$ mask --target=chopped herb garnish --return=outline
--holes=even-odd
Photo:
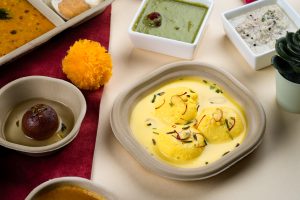
[[[200,106],[198,103],[196,110],[197,108],[197,112]]]
[[[154,95],[151,101],[151,103],[154,103],[156,99],[156,95]]]
[[[151,123],[147,123],[147,126],[151,126],[152,124]]]
[[[189,91],[192,93],[196,93],[194,91],[190,89]]]
[[[216,89],[216,93],[220,93],[222,91],[220,89]]]
[[[210,88],[211,90],[215,89],[215,86],[211,85]]]
[[[209,82],[207,80],[203,80],[203,81],[205,84]]]
[[[65,124],[63,122],[61,125],[61,132],[64,132],[66,129],[67,128]]]
[[[159,135],[159,133],[154,131],[153,132],[153,133]]]
[[[0,8],[0,20],[6,20],[11,19],[11,17],[6,9],[2,8]]]
[[[167,134],[171,134],[176,133],[176,130],[168,132],[165,133]]]
[[[208,162],[205,162],[205,165],[208,165]]]
[[[165,94],[165,92],[159,92],[161,93],[157,93],[157,95],[161,96]]]
[[[189,98],[191,96],[189,95],[185,95]]]
[[[225,152],[222,156],[224,156],[229,153],[231,152],[229,151]]]
[[[19,121],[20,120],[16,121],[16,126],[19,127]]]
[[[190,128],[190,126],[185,126],[187,127],[182,127],[183,130],[186,130]]]
[[[184,124],[187,125],[193,122],[193,120],[189,120],[191,121],[188,121]]]
[[[240,145],[238,142],[235,147],[241,146]]]
[[[170,102],[169,103],[169,104],[171,107],[174,106],[174,103]]]
[[[193,23],[191,21],[188,21],[188,32],[190,32],[191,27],[192,29]]]
[[[183,144],[184,143],[192,143],[194,141],[190,140],[185,141],[187,140],[185,140],[181,140]]]
[[[152,139],[153,146],[154,145],[156,145],[156,143],[155,139]]]

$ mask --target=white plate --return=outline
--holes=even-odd
[[[114,103],[110,118],[112,129],[116,137],[126,150],[144,167],[160,175],[171,179],[182,180],[198,180],[207,178],[216,175],[229,167],[253,151],[260,143],[264,134],[266,123],[265,114],[261,105],[245,87],[231,75],[216,67],[211,66],[207,64],[195,62],[177,62],[161,67],[145,77],[130,88],[118,96]],[[157,87],[170,80],[187,76],[198,76],[202,78],[206,78],[218,84],[238,102],[245,110],[248,127],[247,134],[242,144],[235,150],[218,160],[206,166],[197,168],[188,169],[176,168],[161,162],[149,154],[134,138],[130,128],[129,121],[132,110],[135,104],[144,96],[155,89]]]

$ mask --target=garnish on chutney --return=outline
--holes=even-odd
[[[146,26],[152,27],[156,28],[161,26],[162,21],[162,17],[160,13],[156,12],[152,12],[150,13],[144,17],[143,22]]]

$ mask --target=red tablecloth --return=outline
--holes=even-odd
[[[257,0],[244,0],[244,3],[249,4],[247,3],[251,3]]]
[[[70,144],[55,154],[43,157],[30,157],[11,150],[0,147],[0,200],[23,200],[32,189],[41,183],[46,181],[52,178],[66,176],[76,176],[90,178],[97,129],[98,121],[99,108],[102,92],[102,87],[98,90],[89,92],[84,90],[83,93],[87,102],[87,112],[78,135]],[[35,75],[40,75],[58,78],[67,80],[61,69],[61,61],[69,48],[77,39],[90,39],[99,42],[107,48],[109,44],[111,7],[108,7],[103,13],[92,19],[74,28],[69,29],[58,35],[49,41],[28,54],[9,64],[0,67],[0,87],[15,79],[26,76]]]

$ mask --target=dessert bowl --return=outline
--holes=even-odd
[[[144,12],[149,12],[150,9],[146,10],[146,6],[152,1],[150,0],[143,1],[136,14],[128,30],[129,35],[131,40],[135,47],[169,55],[186,59],[192,59],[196,51],[199,44],[201,38],[204,33],[205,28],[213,7],[213,0],[197,0],[179,1],[179,4],[186,3],[193,5],[202,5],[208,8],[202,19],[201,20],[199,16],[191,18],[189,22],[181,22],[185,18],[180,16],[177,12],[172,19],[165,13],[161,13],[162,19],[161,23],[161,27],[171,27],[171,25],[164,25],[167,24],[171,24],[171,21],[175,22],[172,32],[175,34],[180,31],[186,29],[190,29],[190,27],[196,26],[196,21],[193,25],[192,19],[201,21],[199,27],[195,31],[194,40],[188,42],[173,38],[171,39],[166,37],[143,33],[135,30],[136,25],[138,21],[142,21],[141,17],[144,15]],[[164,10],[157,8],[152,10],[161,12]],[[182,31],[178,35],[184,35]],[[173,8],[167,6],[171,11]],[[179,16],[176,20],[173,18]],[[160,26],[159,28],[153,28],[159,30]],[[184,15],[188,15],[186,12]],[[180,24],[182,23],[188,23],[186,24]]]
[[[261,0],[227,11],[222,14],[222,20],[224,29],[228,37],[234,45],[246,60],[251,67],[256,70],[266,67],[271,65],[271,59],[275,54],[275,38],[274,41],[274,46],[268,49],[258,52],[254,52],[249,46],[246,42],[239,34],[235,28],[232,20],[249,12],[257,11],[259,9],[272,5],[277,5],[294,25],[296,29],[300,28],[300,16],[293,8],[290,4],[284,0]],[[288,29],[283,31],[283,37]],[[265,21],[264,19],[260,19],[256,21]],[[256,36],[254,32],[254,40]],[[272,26],[268,28],[271,30]]]
[[[39,156],[46,155],[61,148],[71,142],[75,138],[79,131],[81,124],[86,112],[86,104],[85,99],[80,90],[70,83],[60,79],[41,76],[29,76],[15,80],[9,83],[0,89],[0,107],[1,111],[0,116],[0,145],[32,156]],[[42,143],[37,145],[29,145],[26,143],[13,142],[17,140],[8,139],[7,129],[9,122],[9,116],[12,116],[13,111],[23,102],[27,102],[33,99],[37,99],[37,102],[42,101],[56,102],[68,109],[70,116],[68,116],[72,121],[68,127],[64,126],[63,116],[68,114],[62,110],[56,110],[62,112],[60,118],[58,130],[67,130],[66,134],[58,140],[47,144]],[[12,118],[12,124],[19,129],[12,129],[11,133],[13,138],[16,138],[17,130],[20,130],[20,128],[21,120]],[[23,134],[19,136],[25,138],[20,140],[39,142],[27,137]],[[20,109],[18,114],[22,115],[25,111]],[[32,106],[28,107],[28,109]]]
[[[136,83],[117,97],[112,108],[110,121],[113,132],[116,137],[122,145],[142,166],[159,175],[172,179],[188,181],[189,180],[198,180],[207,178],[215,175],[223,171],[243,158],[254,150],[260,143],[264,134],[266,122],[264,111],[257,99],[251,94],[245,86],[244,86],[231,75],[221,69],[204,63],[194,62],[179,62],[169,64],[159,68]],[[130,123],[132,113],[135,106],[138,102],[154,90],[172,80],[191,76],[204,78],[206,80],[210,80],[216,83],[244,109],[247,122],[247,132],[241,144],[231,152],[223,156],[217,160],[205,166],[194,167],[190,168],[184,168],[171,165],[151,155],[146,149],[134,136]]]
[[[101,186],[94,183],[90,180],[84,178],[78,177],[59,177],[61,178],[57,178],[49,180],[41,184],[31,191],[25,199],[26,200],[34,200],[41,192],[46,191],[57,186],[66,185],[78,186],[79,187],[100,195],[105,199],[110,200],[116,199],[113,195],[104,188]]]

